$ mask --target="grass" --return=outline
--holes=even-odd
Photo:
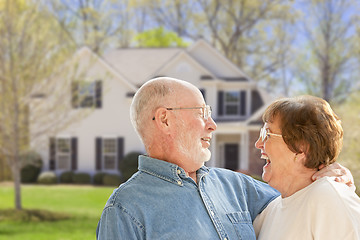
[[[72,186],[74,185],[53,185],[49,186],[35,185],[22,185],[22,201],[23,207],[26,211],[22,214],[27,214],[39,216],[34,218],[22,217],[20,218],[8,217],[4,221],[4,216],[0,222],[0,240],[49,240],[68,240],[95,239],[95,233],[97,224],[106,201],[115,187]],[[8,209],[14,208],[14,195],[13,186],[8,184],[0,184],[0,214],[9,214]],[[56,213],[51,215],[64,220],[53,221],[53,219],[43,219],[51,213]]]

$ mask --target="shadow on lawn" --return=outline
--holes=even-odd
[[[21,210],[9,209],[3,209],[1,210],[0,211],[0,222],[3,221],[10,221],[31,222],[51,222],[69,219],[72,217],[69,214],[54,212],[46,210],[36,209],[25,209]]]

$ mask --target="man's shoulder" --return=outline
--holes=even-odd
[[[209,168],[210,172],[209,170],[210,176],[212,176],[218,178],[221,180],[224,179],[222,180],[230,181],[228,180],[237,181],[243,183],[255,183],[260,182],[252,177],[243,173],[227,169],[221,168]]]
[[[139,171],[138,171],[129,179],[125,182],[121,184],[118,188],[115,189],[109,198],[107,204],[114,204],[118,202],[121,202],[133,199],[139,194],[139,189],[144,187],[144,178],[143,173]]]

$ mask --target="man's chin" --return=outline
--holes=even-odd
[[[204,151],[204,156],[203,157],[204,161],[202,162],[206,162],[210,160],[211,158],[211,153],[209,149],[206,149],[205,153]]]

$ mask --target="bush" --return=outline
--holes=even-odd
[[[39,175],[41,171],[41,169],[32,165],[27,165],[21,168],[21,182],[24,183],[32,183],[36,182]]]
[[[25,152],[20,155],[21,168],[22,167],[24,167],[30,165],[34,166],[41,169],[43,165],[43,162],[41,156],[36,152],[31,150],[26,152]]]
[[[105,174],[103,178],[103,184],[109,186],[118,186],[122,183],[122,179],[120,175],[116,174]]]
[[[67,171],[62,173],[61,172],[59,179],[60,182],[63,183],[73,183],[73,181],[74,173],[71,171]]]
[[[103,179],[106,174],[102,172],[99,172],[95,174],[93,180],[95,185],[102,185],[103,183]]]
[[[38,177],[37,182],[41,184],[53,184],[57,183],[57,178],[55,173],[53,172],[47,171],[49,172],[42,172]]]
[[[87,173],[75,173],[73,176],[73,183],[80,184],[90,184],[91,182],[91,176]]]
[[[138,156],[142,154],[143,153],[137,152],[131,152],[125,156],[120,163],[119,167],[119,171],[120,169],[124,181],[128,180],[138,169]]]
[[[41,170],[43,163],[40,155],[37,153],[33,151],[28,151],[26,152],[25,152],[20,155],[21,171],[21,182],[24,183],[29,183],[36,182],[37,179],[41,171]]]

